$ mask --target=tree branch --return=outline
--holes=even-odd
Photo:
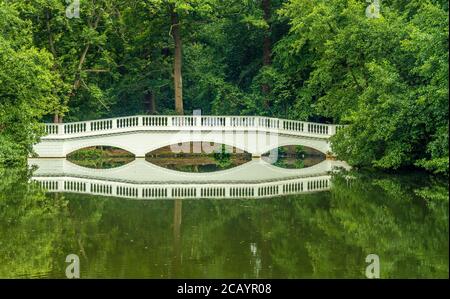
[[[110,69],[87,69],[83,70],[83,72],[101,73],[110,72]]]

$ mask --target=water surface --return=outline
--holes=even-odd
[[[30,182],[30,174],[22,170],[0,170],[0,277],[7,278],[27,277],[65,278],[65,257],[73,252],[81,257],[81,278],[365,278],[365,256],[374,253],[380,256],[382,278],[448,278],[448,249],[449,239],[448,216],[448,185],[444,179],[439,179],[420,173],[392,175],[372,173],[333,174],[331,187],[326,191],[286,196],[245,199],[189,199],[139,200],[60,192],[46,193],[35,183]]]

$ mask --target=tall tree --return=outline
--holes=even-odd
[[[38,0],[33,2],[22,1],[17,4],[22,16],[33,23],[34,35],[35,42],[38,47],[47,49],[52,54],[55,61],[54,69],[59,72],[65,83],[70,84],[71,88],[65,96],[61,98],[61,107],[70,106],[71,119],[77,118],[73,113],[79,109],[88,111],[109,109],[105,101],[105,97],[101,88],[97,82],[97,77],[103,74],[109,74],[112,66],[111,53],[107,47],[114,46],[107,43],[111,35],[115,34],[113,27],[114,22],[117,18],[118,6],[123,1],[119,0],[96,1],[88,0],[80,2],[80,16],[71,18],[66,15],[67,5],[64,1],[54,0]],[[68,109],[55,110],[54,122],[61,122]],[[98,107],[93,109],[94,104]]]
[[[173,79],[175,103],[175,112],[180,115],[184,114],[183,85],[182,64],[183,58],[183,37],[182,30],[184,24],[189,24],[191,27],[186,31],[192,30],[192,26],[199,20],[206,19],[213,14],[213,8],[216,4],[216,0],[167,0],[167,7],[169,11],[170,23],[170,31],[169,33],[173,40],[174,51],[173,58]]]
[[[262,7],[264,14],[264,20],[267,24],[267,29],[265,30],[263,42],[263,66],[270,66],[272,62],[271,57],[272,53],[271,38],[271,0],[262,0]],[[265,97],[267,97],[270,91],[270,87],[268,83],[262,83],[262,91]],[[264,102],[266,107],[270,106],[269,100],[266,98]]]
[[[173,74],[174,83],[175,103],[175,109],[176,113],[181,115],[184,114],[183,101],[183,93],[182,70],[182,50],[181,29],[181,25],[178,12],[176,10],[175,5],[171,4],[169,7],[170,11],[171,27],[171,34],[173,38],[174,44],[174,51]]]

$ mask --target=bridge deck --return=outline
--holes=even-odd
[[[261,183],[245,183],[237,184],[215,183],[197,184],[193,183],[185,184],[142,184],[119,182],[64,176],[56,176],[44,177],[38,176],[32,177],[32,180],[39,183],[41,187],[50,192],[61,192],[87,194],[135,199],[175,199],[180,198],[184,199],[221,198],[262,198],[325,191],[331,189],[331,174],[311,177],[291,179]]]
[[[83,178],[125,182],[140,184],[146,184],[197,183],[201,184],[208,183],[226,183],[231,184],[267,182],[292,178],[307,177],[327,174],[335,168],[339,167],[348,168],[347,164],[343,162],[327,160],[313,166],[301,169],[285,169],[274,166],[259,159],[256,159],[239,166],[225,170],[207,173],[190,173],[167,169],[150,163],[141,157],[132,162],[120,167],[109,169],[94,169],[78,166],[65,159],[29,159],[29,166],[35,165],[39,168],[34,172],[34,176],[66,176]]]
[[[125,117],[59,124],[45,124],[45,128],[46,136],[42,139],[63,139],[87,136],[94,136],[102,134],[110,134],[128,132],[140,130],[151,131],[181,131],[185,130],[194,131],[198,130],[219,131],[226,131],[245,130],[267,132],[300,136],[306,136],[320,138],[328,138],[334,135],[338,129],[343,126],[338,125],[307,122],[255,116],[132,116],[130,117]]]
[[[331,177],[330,172],[337,167],[348,167],[345,163],[334,161],[325,161],[314,166],[303,169],[281,169],[259,160],[255,160],[235,168],[211,173],[185,173],[159,167],[140,159],[124,166],[113,169],[96,170],[77,166],[64,159],[36,159],[28,161],[30,165],[35,165],[39,167],[31,178],[50,192],[67,192],[119,197],[134,199],[163,199],[186,198],[196,199],[205,198],[261,198],[324,191],[331,187]]]
[[[175,146],[189,142],[196,141],[207,147],[207,143],[223,144],[234,147],[252,154],[256,158],[267,152],[285,145],[300,145],[313,148],[325,154],[331,153],[331,144],[329,140],[342,126],[329,124],[322,124],[263,117],[251,116],[134,116],[127,117],[61,124],[45,124],[46,135],[33,148],[38,157],[51,158],[62,158],[73,152],[83,148],[102,145],[121,148],[133,154],[137,157],[144,157],[148,153],[162,147],[169,146]]]

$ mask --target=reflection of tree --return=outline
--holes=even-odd
[[[182,199],[174,199],[174,205],[173,228],[173,252],[172,271],[171,276],[177,276],[179,268],[181,267],[181,258],[182,260],[181,253],[181,234],[182,212]]]
[[[225,169],[230,167],[232,164],[231,154],[228,150],[227,152],[226,145],[222,144],[220,151],[215,152],[213,156],[219,168]]]
[[[355,259],[347,253],[352,252],[360,257],[356,260],[363,261],[365,256],[371,252],[380,255],[383,277],[432,277],[436,275],[444,276],[448,275],[448,202],[434,203],[440,206],[438,210],[424,206],[424,202],[414,194],[416,176],[396,177],[373,178],[370,176],[359,175],[349,183],[343,176],[335,177],[328,210],[318,210],[311,216],[312,224],[324,233],[324,239],[320,242],[316,239],[308,240],[308,249],[317,270],[315,275],[322,278],[333,269],[340,269],[341,275],[347,276],[356,270],[353,274],[363,277],[364,268],[356,264],[354,268],[350,267],[350,261]],[[344,265],[339,265],[339,260],[345,260]]]
[[[283,168],[292,169],[300,169],[312,166],[321,162],[325,160],[325,155],[311,148],[306,147],[299,145],[295,146],[292,145],[288,146],[283,146],[273,150],[269,154],[273,157],[277,157],[274,159],[270,159],[268,156],[269,152],[263,155],[263,159],[275,166]]]
[[[37,276],[54,271],[59,266],[54,264],[55,260],[65,251],[61,239],[67,237],[66,225],[67,209],[67,202],[63,197],[57,196],[46,197],[35,184],[28,183],[29,173],[25,170],[6,170],[0,168],[0,261],[0,277]],[[65,259],[60,259],[62,267]]]
[[[173,228],[174,210],[172,201],[133,201],[95,196],[83,196],[72,194],[66,196],[70,201],[70,207],[75,212],[71,214],[78,218],[72,220],[81,226],[80,232],[89,261],[82,269],[82,277],[132,277],[136,278],[143,277],[170,277],[170,266],[173,255]]]
[[[0,268],[0,276],[7,277],[22,275],[30,276],[48,273],[52,277],[64,277],[64,257],[70,253],[80,254],[82,277],[195,277],[291,277],[364,277],[366,255],[373,252],[381,256],[381,277],[448,277],[448,185],[438,180],[427,181],[423,176],[408,175],[402,176],[351,174],[352,180],[340,175],[334,177],[332,191],[299,196],[253,200],[183,200],[183,219],[181,227],[181,200],[139,201],[74,194],[46,196],[28,181],[27,173],[1,171],[2,179],[0,183],[0,257],[3,262]],[[80,250],[84,250],[89,260],[84,259]]]
[[[97,169],[104,169],[118,167],[129,163],[134,160],[134,155],[124,150],[117,148],[113,147],[101,146],[95,147],[90,147],[78,150],[68,155],[68,160],[75,164],[85,167]]]
[[[333,191],[304,196],[269,200],[251,200],[239,202],[221,201],[212,202],[215,208],[210,213],[208,224],[196,224],[196,238],[191,237],[189,229],[183,232],[184,248],[197,244],[197,260],[206,260],[215,267],[211,271],[220,277],[240,274],[252,276],[252,271],[249,266],[251,258],[246,245],[256,243],[261,250],[262,266],[261,277],[364,277],[365,265],[365,257],[371,253],[377,253],[381,258],[383,277],[446,277],[448,273],[448,202],[440,200],[424,206],[425,202],[415,194],[418,186],[414,176],[395,178],[390,176],[378,177],[359,175],[350,182],[342,177],[335,177]],[[189,224],[194,218],[197,222],[202,217],[195,214],[195,206],[203,203],[189,203],[183,227],[189,228]],[[227,257],[234,257],[239,266],[228,273]],[[268,215],[262,212],[268,209],[272,212]],[[389,190],[395,190],[396,198]],[[440,192],[449,188],[439,188]],[[442,181],[433,183],[443,185]]]

